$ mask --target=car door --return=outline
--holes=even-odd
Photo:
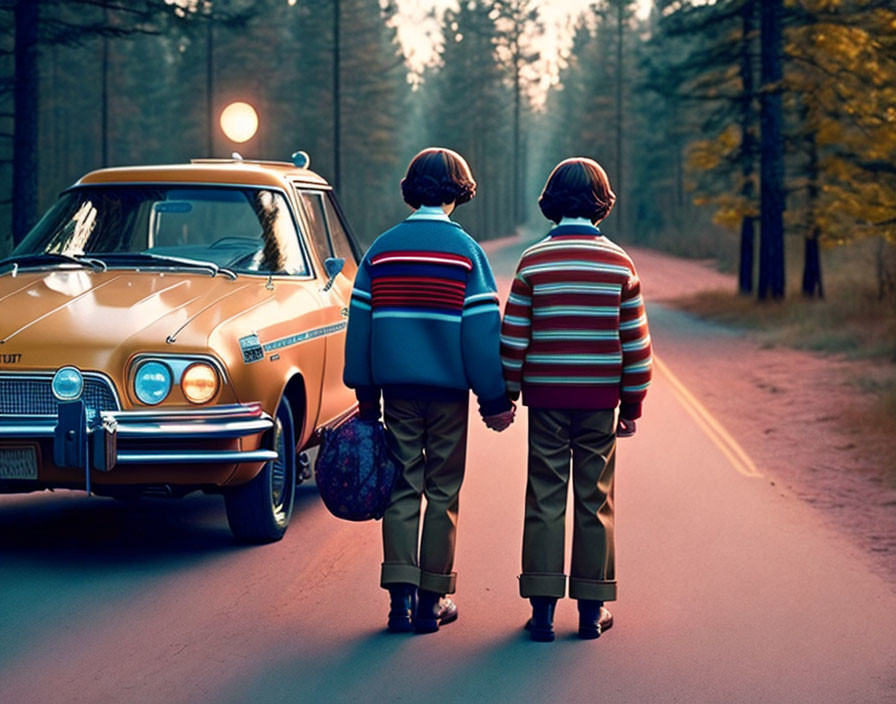
[[[326,357],[322,384],[318,425],[324,424],[338,417],[355,403],[354,393],[343,384],[342,377],[344,364],[345,336],[351,292],[358,263],[358,251],[345,226],[331,193],[294,183],[311,245],[317,260],[322,299],[328,325],[332,325],[332,332],[326,336]],[[326,270],[325,260],[334,258],[344,259],[343,269],[330,282]]]

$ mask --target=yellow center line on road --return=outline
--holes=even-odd
[[[755,464],[746,452],[724,427],[712,415],[672,372],[666,364],[654,354],[653,360],[657,369],[670,381],[675,396],[697,424],[721,451],[738,473],[746,477],[755,478],[762,477]]]

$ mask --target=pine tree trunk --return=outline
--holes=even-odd
[[[332,187],[338,192],[340,187],[341,179],[341,71],[340,65],[341,43],[340,31],[341,19],[340,15],[341,11],[339,0],[333,0],[333,86],[332,90],[333,108],[333,163],[334,173]]]
[[[761,80],[760,121],[761,129],[760,148],[761,202],[760,227],[759,298],[763,300],[768,298],[783,299],[785,292],[783,222],[784,200],[781,80],[783,71],[782,60],[781,14],[783,0],[764,0],[760,3],[761,11]]]
[[[214,107],[214,54],[213,9],[207,18],[206,55],[206,141],[207,158],[214,157],[215,130]]]
[[[878,293],[877,300],[882,301],[890,295],[896,290],[896,274],[894,274],[894,267],[890,266],[896,259],[893,255],[892,246],[884,236],[878,236],[877,241],[876,272]]]
[[[104,35],[101,39],[102,46],[101,59],[101,117],[100,121],[101,159],[101,165],[106,168],[109,164],[109,133],[108,124],[109,102],[109,38]],[[103,11],[104,15],[104,24],[109,25],[109,17],[108,8],[104,7]]]
[[[521,135],[521,176],[520,180],[521,184],[520,203],[520,224],[525,223],[528,219],[527,193],[529,185],[529,133],[532,128],[532,119],[531,112],[527,110],[526,117],[526,126]]]
[[[512,199],[513,203],[512,216],[514,226],[519,225],[524,219],[522,213],[521,160],[521,86],[519,44],[516,45],[514,60],[514,94],[513,117],[513,166]]]
[[[824,299],[821,268],[818,233],[816,229],[812,236],[805,237],[804,258],[804,266],[802,284],[802,291],[805,296],[811,298],[816,297]]]
[[[621,203],[616,208],[617,220],[616,228],[618,233],[623,233],[625,226],[624,216],[625,210],[625,205],[623,193],[624,186],[623,173],[623,79],[623,47],[625,3],[619,0],[618,4],[617,27],[617,43],[616,110],[616,152],[617,168],[615,191]]]
[[[819,170],[817,142],[813,125],[809,123],[808,128],[807,142],[809,158],[808,167],[808,183],[807,206],[809,225],[809,235],[805,238],[804,259],[804,266],[802,284],[802,292],[804,296],[824,298],[822,282],[819,248],[819,228],[816,222],[816,214],[819,189]]]
[[[39,84],[38,61],[38,47],[39,3],[32,0],[18,0],[15,7],[15,37],[14,114],[12,215],[13,235],[13,247],[21,242],[36,219],[38,190],[38,98]]]
[[[752,57],[751,56],[753,25],[755,10],[755,0],[745,0],[742,9],[742,26],[740,71],[743,95],[741,103],[741,142],[740,157],[743,182],[742,195],[747,206],[751,207],[754,196],[753,178],[755,149],[753,131],[755,120],[753,105],[754,90]],[[755,220],[752,215],[744,215],[741,224],[741,235],[738,286],[739,293],[750,295],[753,290]]]
[[[753,290],[755,235],[755,218],[749,215],[742,217],[741,226],[738,289],[739,294],[751,295]]]

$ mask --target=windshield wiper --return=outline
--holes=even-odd
[[[87,266],[96,271],[105,271],[107,267],[104,261],[82,255],[76,255],[63,253],[45,252],[10,256],[0,261],[0,268],[9,264],[14,272],[21,267],[26,267],[32,264],[37,265],[48,262],[63,263],[72,263],[82,266]]]
[[[231,270],[209,261],[177,257],[144,252],[104,252],[103,257],[114,262],[127,261],[146,261],[160,265],[191,268],[198,268],[208,270],[213,278],[219,273],[226,275],[232,280],[236,280],[237,274]]]

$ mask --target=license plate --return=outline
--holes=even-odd
[[[35,448],[30,447],[22,448],[0,448],[0,479],[36,480],[38,476],[37,467],[37,460]]]

